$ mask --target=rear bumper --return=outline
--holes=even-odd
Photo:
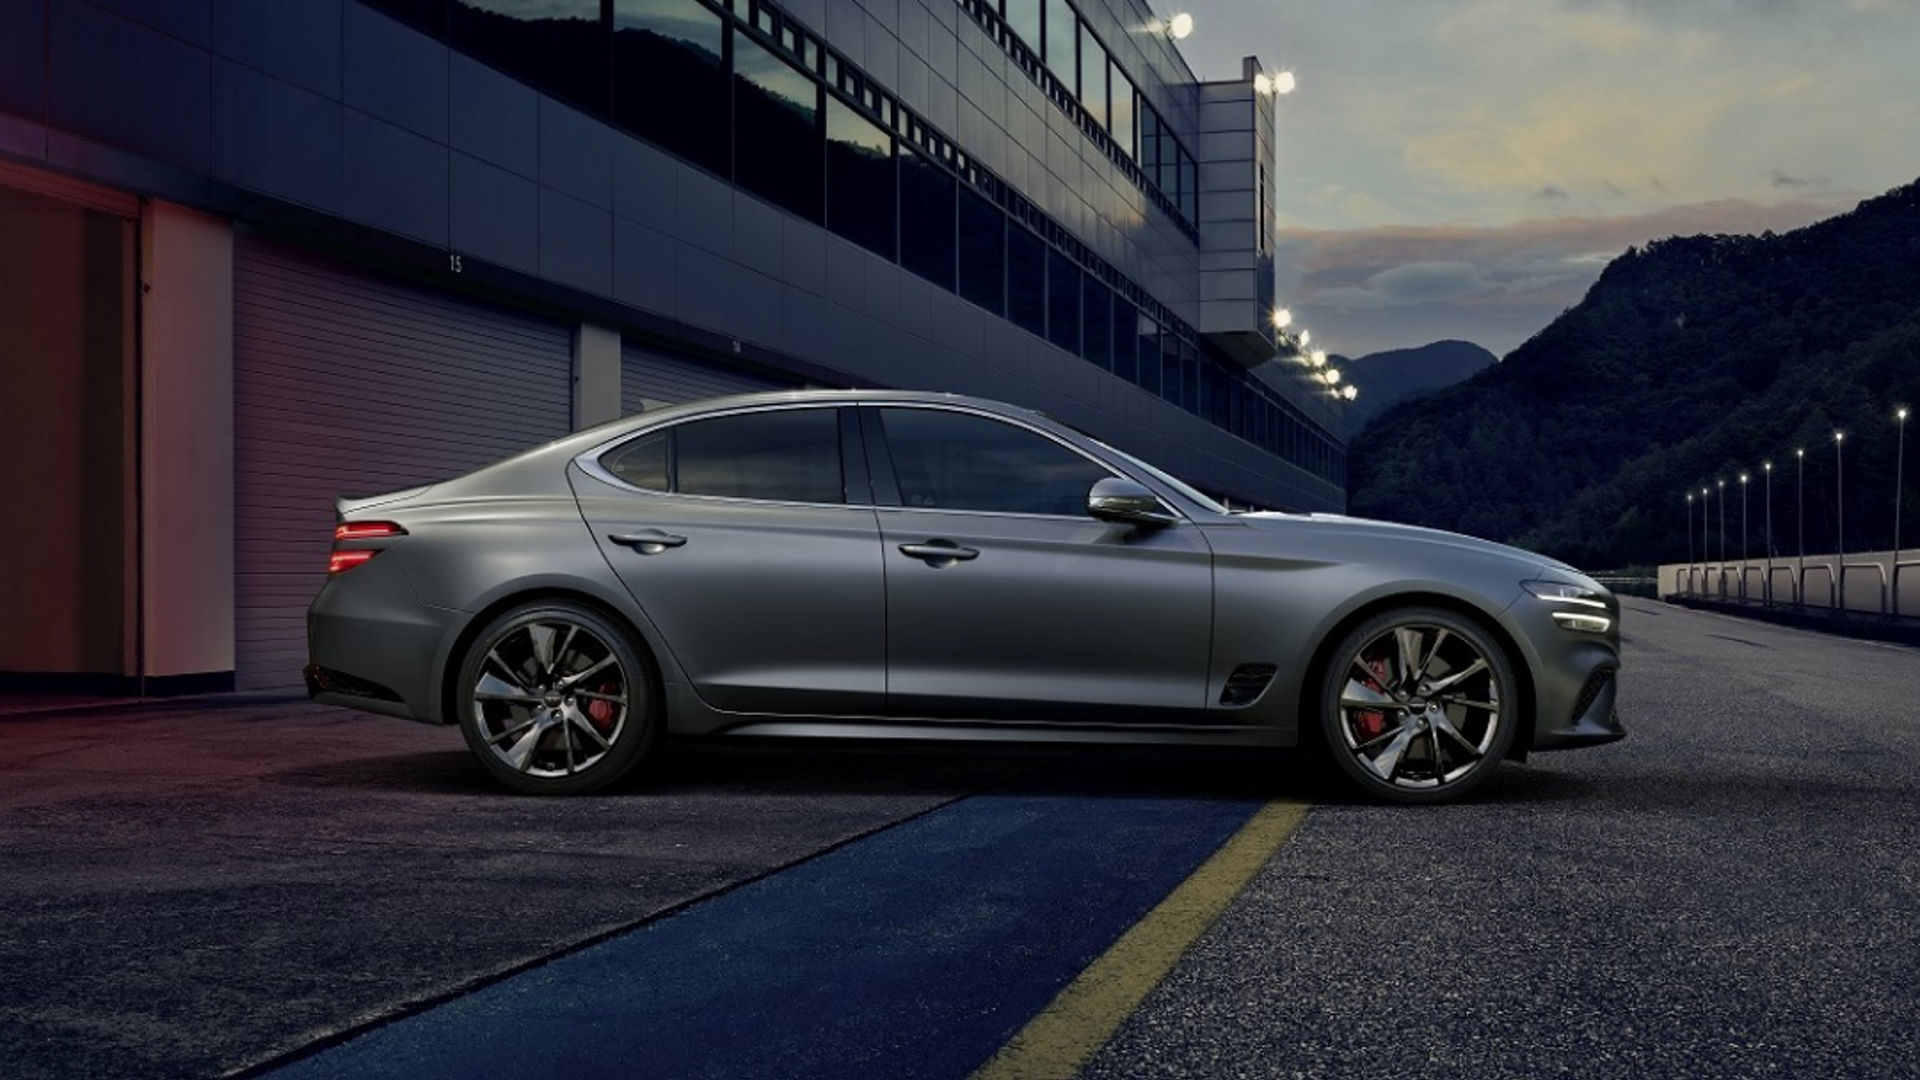
[[[457,630],[466,613],[428,606],[419,600],[398,567],[400,560],[390,553],[327,581],[310,607],[307,618],[309,663],[305,672],[309,697],[318,702],[437,724],[441,722],[433,708],[443,646]]]

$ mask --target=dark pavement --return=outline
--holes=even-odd
[[[209,1076],[257,1062],[347,1027],[440,997],[1018,775],[1059,756],[1057,751],[845,747],[705,751],[674,756],[656,778],[582,800],[515,798],[492,784],[454,731],[304,704],[181,705],[0,721],[0,1075],[11,1078]]]
[[[654,778],[584,800],[517,799],[493,787],[452,731],[296,704],[199,706],[0,720],[0,1071],[8,1076],[209,1076],[314,1047],[292,1070],[359,1075],[359,1064],[430,1061],[464,1031],[514,1029],[486,1061],[494,1075],[584,1074],[574,1051],[542,1058],[544,1046],[660,1044],[658,1055],[617,1059],[632,1074],[780,1075],[959,1076],[1267,798],[1313,802],[1303,825],[1091,1063],[1091,1077],[1917,1076],[1920,1058],[1920,651],[1825,637],[1629,599],[1621,708],[1633,737],[1619,745],[1506,767],[1467,805],[1409,810],[1365,805],[1276,755],[819,745],[682,751]]]
[[[1473,803],[1414,812],[1355,804],[1321,806],[1094,1061],[1088,1077],[1421,1077],[1425,1078],[1920,1077],[1920,691],[1920,650],[1833,638],[1628,599],[1621,711],[1632,737],[1605,750],[1535,758],[1526,769],[1508,769]]]

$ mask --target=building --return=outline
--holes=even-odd
[[[1257,61],[1228,82],[1198,82],[1143,0],[34,0],[0,0],[0,474],[22,526],[0,534],[0,673],[161,689],[294,687],[304,653],[304,609],[323,577],[335,497],[426,483],[654,403],[793,384],[897,386],[981,394],[1041,409],[1238,502],[1323,511],[1344,506],[1344,448],[1336,402],[1272,359],[1272,98],[1256,90]]]

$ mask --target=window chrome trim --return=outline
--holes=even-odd
[[[764,411],[833,408],[905,408],[954,412],[1005,423],[1048,439],[1102,468],[1111,475],[1133,480],[1151,488],[1155,486],[1049,430],[1020,418],[961,402],[943,402],[908,399],[860,398],[856,399],[797,402],[766,402],[728,407],[665,420],[632,429],[576,455],[571,461],[592,477],[624,492],[667,498],[753,505],[860,509],[974,515],[1059,521],[1098,522],[1092,515],[1062,515],[940,507],[909,507],[847,502],[822,503],[683,493],[642,488],[618,478],[598,463],[601,456],[620,446],[685,423]],[[1192,522],[1191,516],[1156,491],[1156,499],[1183,524]]]

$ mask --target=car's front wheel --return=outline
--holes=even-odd
[[[1320,716],[1324,745],[1342,771],[1369,794],[1401,803],[1435,803],[1459,797],[1486,781],[1510,750],[1518,721],[1517,678],[1505,651],[1480,624],[1444,609],[1411,607],[1382,613],[1354,628],[1336,645],[1322,685]]]
[[[564,601],[542,601],[516,607],[494,618],[474,639],[460,664],[457,687],[460,724],[469,746],[490,773],[511,788],[527,794],[576,794],[600,789],[622,777],[641,761],[656,740],[660,711],[647,658],[612,620],[588,606]]]

